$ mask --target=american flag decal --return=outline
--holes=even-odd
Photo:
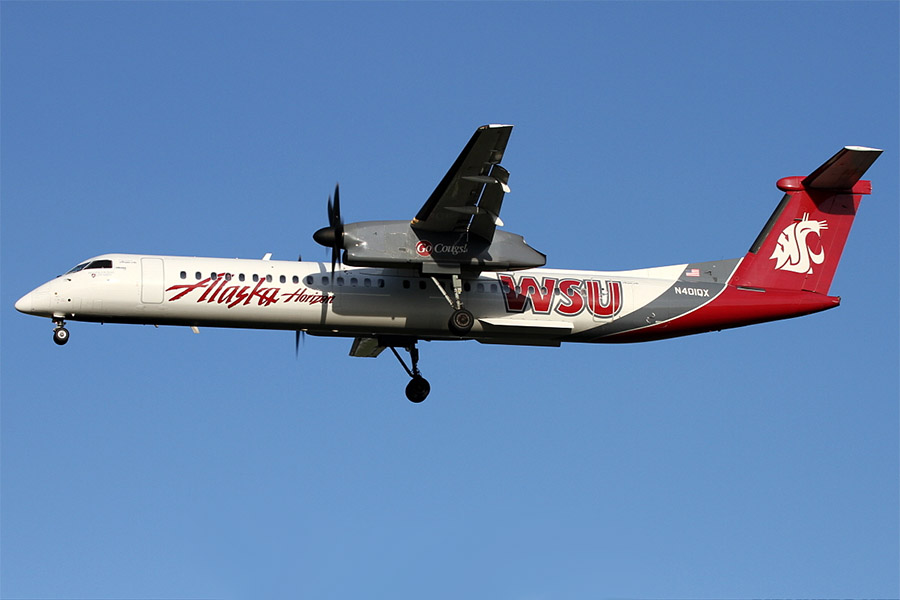
[[[698,268],[695,268],[688,270],[685,272],[685,276],[690,277],[698,277],[700,276],[700,272]]]

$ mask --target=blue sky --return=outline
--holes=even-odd
[[[12,598],[365,598],[593,598],[898,597],[898,155],[898,4],[893,2],[581,3],[1,3],[0,8],[0,121],[2,446],[2,596]],[[559,268],[625,269],[741,256],[780,199],[776,179],[808,173],[844,145],[869,145],[886,150],[868,173],[876,191],[865,199],[831,290],[844,304],[828,313],[732,331],[632,346],[572,345],[551,349],[424,342],[421,366],[434,391],[423,405],[412,405],[402,396],[407,377],[389,354],[369,361],[347,357],[350,341],[308,338],[295,359],[291,333],[77,324],[64,349],[51,343],[51,324],[13,311],[16,298],[87,257],[122,252],[328,260],[310,234],[325,223],[325,199],[340,180],[345,220],[402,219],[414,215],[476,127],[491,121],[516,124],[504,161],[512,176],[502,219]]]

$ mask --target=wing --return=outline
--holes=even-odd
[[[502,225],[499,216],[503,195],[509,191],[508,182],[509,172],[499,165],[512,130],[512,125],[486,125],[478,128],[449,170],[413,220],[412,227],[417,230],[446,232],[459,231],[469,231],[491,242],[496,226]]]

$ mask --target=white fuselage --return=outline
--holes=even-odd
[[[17,301],[16,308],[22,312],[59,319],[94,322],[303,330],[312,334],[346,336],[400,335],[424,339],[460,339],[447,330],[453,292],[449,278],[439,281],[410,270],[370,268],[338,267],[333,275],[328,263],[191,257],[108,254],[86,261],[85,266],[49,281]],[[467,337],[490,343],[557,345],[578,334],[613,322],[656,300],[678,280],[686,264],[631,271],[608,272],[541,269],[463,277],[461,299],[477,319]]]

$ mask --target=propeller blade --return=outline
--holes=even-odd
[[[343,223],[342,222],[340,212],[339,184],[336,184],[334,195],[334,205],[333,209],[334,213],[334,219],[337,225],[342,228]]]
[[[343,241],[344,227],[340,212],[340,207],[339,184],[336,184],[333,200],[329,195],[327,206],[328,212],[328,221],[329,225],[320,229],[313,234],[314,241],[322,245],[331,248],[331,274],[333,279],[335,270],[335,266],[341,264],[341,252],[343,249]]]
[[[333,217],[334,236],[334,240],[332,248],[332,266],[331,270],[333,283],[335,269],[335,265],[341,263],[340,256],[343,245],[343,223],[340,211],[340,206],[339,183],[336,183],[334,194],[334,203],[331,209]]]

